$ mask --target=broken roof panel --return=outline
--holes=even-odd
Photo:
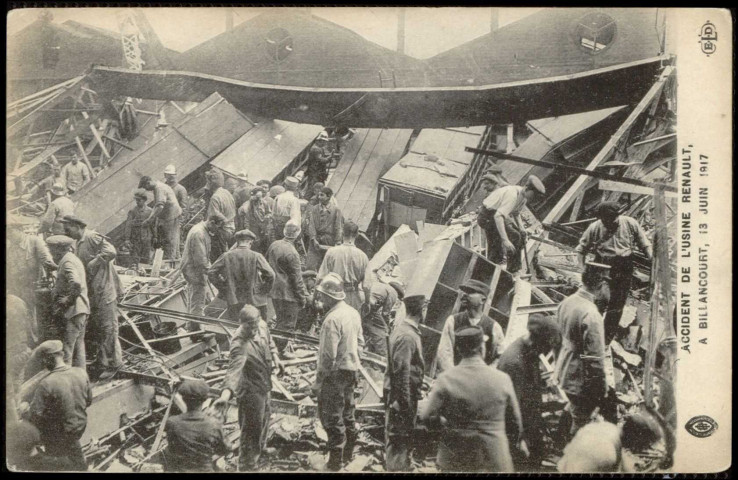
[[[477,147],[485,130],[484,126],[477,127],[436,129],[423,129],[413,143],[410,150],[414,153],[435,155],[442,158],[466,164],[470,164],[474,154],[465,151],[465,147]]]
[[[345,145],[344,153],[336,169],[331,175],[328,185],[333,190],[344,217],[357,223],[361,231],[366,231],[374,215],[379,178],[397,163],[405,151],[412,132],[408,129],[360,129]]]
[[[284,170],[315,138],[323,130],[322,126],[295,123],[281,120],[267,120],[257,124],[211,161],[212,165],[233,176],[244,174],[248,177],[250,183],[254,184],[261,179],[266,179],[272,181],[281,174]]]
[[[141,177],[145,175],[160,179],[165,166],[171,163],[175,164],[180,178],[184,178],[253,127],[238,111],[218,94],[214,94],[184,115],[170,103],[161,108],[170,126],[160,132],[156,132],[156,121],[154,116],[147,116],[138,136],[128,144],[133,150],[123,149],[111,160],[112,164],[71,198],[77,203],[77,215],[85,220],[91,228],[106,235],[125,221],[129,209],[134,205],[133,194]]]
[[[419,190],[445,199],[448,194],[459,181],[468,168],[467,164],[429,155],[423,155],[411,151],[404,157],[382,177],[381,182],[398,186],[402,188]]]

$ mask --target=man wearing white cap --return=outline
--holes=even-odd
[[[79,161],[79,158],[77,154],[73,154],[71,161],[63,167],[61,173],[67,188],[70,195],[81,189],[84,185],[90,181],[91,177],[89,169],[85,163]]]
[[[71,199],[67,196],[65,187],[58,183],[53,185],[50,192],[52,200],[40,222],[39,233],[54,235],[64,235],[64,227],[61,221],[64,216],[69,215],[73,215],[75,211],[75,206]]]
[[[300,199],[297,197],[296,192],[299,185],[299,180],[294,177],[290,176],[285,179],[283,183],[285,191],[276,196],[273,210],[275,234],[277,239],[281,239],[283,234],[284,227],[289,220],[298,225],[302,224],[301,206]]]
[[[325,132],[321,132],[311,147],[309,152],[309,156],[307,162],[307,171],[308,181],[310,185],[318,182],[325,183],[328,176],[328,166],[332,155],[325,148],[328,137]]]
[[[521,253],[525,246],[527,234],[521,219],[520,213],[529,200],[545,194],[545,187],[538,177],[530,175],[527,180],[525,186],[511,185],[500,187],[490,193],[482,203],[482,210],[478,218],[479,225],[485,231],[487,239],[487,258],[495,264],[507,264],[507,269],[511,274],[520,270],[522,265]]]
[[[316,381],[312,388],[313,392],[317,394],[319,417],[328,437],[327,446],[329,450],[328,470],[336,471],[340,469],[342,462],[349,462],[352,458],[357,432],[354,415],[355,411],[354,389],[357,381],[356,373],[360,366],[359,356],[364,347],[363,333],[359,313],[344,301],[346,295],[343,290],[343,280],[336,274],[328,273],[316,288],[316,308],[325,313],[320,337]]]
[[[216,169],[211,169],[207,175],[208,189],[213,192],[208,203],[207,215],[210,216],[217,213],[221,215],[225,218],[225,222],[222,227],[217,233],[213,240],[210,259],[213,263],[219,256],[226,252],[233,242],[233,236],[235,232],[235,223],[236,211],[235,200],[229,191],[224,187],[225,181],[223,173]]]
[[[153,192],[154,198],[154,205],[152,213],[143,223],[144,225],[153,224],[158,241],[162,246],[164,253],[164,258],[170,260],[179,259],[180,228],[180,217],[182,214],[182,210],[174,192],[169,186],[160,181],[154,180],[151,177],[145,176],[140,179],[138,187]]]
[[[171,164],[164,169],[165,182],[173,191],[180,206],[183,211],[187,211],[188,205],[188,193],[185,187],[180,184],[177,180],[177,174],[175,165]]]

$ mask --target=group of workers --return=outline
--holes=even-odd
[[[318,366],[312,391],[317,400],[319,418],[327,435],[327,470],[336,471],[352,460],[357,439],[355,395],[364,350],[387,358],[383,397],[386,410],[386,470],[411,471],[413,450],[433,437],[438,441],[438,467],[445,471],[538,471],[544,452],[543,393],[546,387],[539,370],[538,355],[558,351],[553,377],[567,396],[571,425],[565,433],[572,441],[561,464],[584,471],[612,471],[621,467],[620,448],[628,443],[622,435],[612,435],[615,454],[576,448],[594,414],[604,410],[607,397],[614,394],[605,374],[606,348],[617,332],[633,269],[632,256],[637,246],[650,258],[652,248],[638,222],[619,213],[618,204],[604,203],[577,247],[583,273],[580,289],[561,302],[556,316],[530,314],[527,334],[503,348],[503,328],[483,310],[491,290],[485,282],[471,279],[462,284],[459,310],[445,320],[435,359],[425,359],[422,330],[429,301],[424,295],[405,295],[405,285],[390,276],[368,273],[368,256],[355,245],[359,226],[343,217],[330,189],[320,181],[312,182],[306,199],[300,199],[298,178],[288,177],[277,187],[264,180],[251,189],[243,176],[225,182],[222,173],[214,169],[207,173],[206,217],[188,231],[181,254],[180,270],[187,284],[189,313],[203,316],[211,283],[227,305],[226,317],[241,324],[232,339],[225,387],[211,408],[220,416],[234,398],[241,429],[238,471],[256,470],[265,445],[273,374],[283,368],[279,359],[290,333],[319,328]],[[12,338],[26,339],[13,349],[24,352],[18,359],[37,358],[36,367],[8,377],[14,396],[22,399],[20,384],[45,367],[46,376],[15,410],[24,421],[17,428],[35,427],[46,454],[72,470],[86,469],[79,442],[87,423],[86,409],[91,402],[86,351],[92,344],[101,378],[112,376],[122,364],[117,305],[122,286],[113,266],[117,251],[106,237],[90,229],[67,205],[67,191],[54,186],[42,231],[50,235],[45,239],[24,233],[24,222],[14,217],[9,223],[9,292],[28,320]],[[188,205],[187,192],[177,181],[173,165],[165,171],[165,182],[143,176],[125,227],[126,245],[141,262],[149,262],[154,245],[163,249],[166,259],[179,259],[180,227]],[[479,223],[486,233],[489,259],[512,272],[520,271],[527,233],[519,214],[528,201],[546,193],[542,181],[531,175],[523,186],[504,185],[498,171],[486,172],[482,185],[489,194],[480,208]],[[213,470],[212,457],[231,450],[217,418],[200,410],[210,391],[205,381],[186,380],[178,389],[188,411],[167,420],[167,466],[172,471]],[[50,315],[36,315],[35,283],[42,271],[54,277]],[[422,406],[421,393],[429,360],[441,371]],[[295,242],[300,242],[308,260],[304,270]],[[649,419],[636,418],[632,421],[658,432]],[[268,303],[272,304],[277,323],[268,325]],[[405,313],[393,320],[399,304]],[[148,206],[148,192],[153,192],[153,207]],[[282,335],[272,340],[271,328]]]

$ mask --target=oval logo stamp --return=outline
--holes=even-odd
[[[711,435],[717,430],[718,426],[717,422],[710,417],[705,415],[701,415],[694,417],[687,422],[685,426],[686,430],[693,436],[701,438],[709,437]]]

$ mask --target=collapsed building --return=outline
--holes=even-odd
[[[653,405],[674,426],[673,382],[675,378],[672,315],[674,305],[675,157],[675,69],[671,60],[658,59],[625,97],[584,103],[552,116],[515,119],[515,123],[423,128],[399,120],[381,129],[351,110],[338,118],[351,127],[352,114],[361,119],[343,143],[326,185],[332,188],[345,217],[356,221],[362,234],[358,244],[369,256],[368,280],[383,272],[404,281],[408,294],[423,294],[431,301],[421,330],[426,368],[425,389],[431,387],[435,374],[435,355],[445,319],[459,308],[460,285],[473,278],[491,286],[485,309],[505,330],[505,346],[525,334],[529,314],[555,315],[559,302],[577,288],[580,272],[574,248],[582,232],[594,220],[593,209],[602,200],[619,201],[625,214],[637,219],[656,245],[653,263],[638,257],[634,284],[620,326],[629,332],[612,343],[608,371],[622,413]],[[44,197],[32,187],[50,175],[49,164],[65,164],[74,153],[91,169],[93,179],[72,196],[78,215],[118,246],[127,210],[134,204],[131,194],[143,175],[158,177],[166,165],[174,164],[184,184],[198,196],[205,170],[212,168],[253,185],[263,178],[275,184],[304,169],[310,147],[325,126],[266,116],[269,108],[246,109],[233,84],[225,91],[186,93],[192,85],[178,84],[179,92],[168,100],[169,88],[139,100],[127,74],[119,75],[121,90],[116,93],[111,70],[92,69],[8,104],[8,210],[28,217],[29,232],[44,208]],[[96,471],[161,471],[165,418],[184,408],[175,400],[176,384],[184,378],[203,378],[217,397],[225,375],[230,340],[238,325],[222,318],[227,305],[215,297],[201,317],[188,313],[184,281],[179,278],[176,262],[163,262],[158,255],[152,265],[117,265],[126,293],[119,301],[120,334],[125,363],[112,380],[94,384],[89,426],[82,440],[89,467]],[[272,419],[263,469],[274,471],[308,471],[320,468],[326,435],[316,417],[316,406],[309,394],[315,375],[318,339],[314,336],[272,329],[272,335],[290,341],[282,359],[284,375],[273,378]],[[542,178],[549,194],[537,204],[529,204],[522,215],[529,235],[522,275],[514,275],[486,258],[487,241],[475,218],[484,194],[479,187],[481,175],[491,166],[498,166],[505,183],[523,185],[530,174]],[[384,413],[382,383],[387,359],[365,352],[358,391],[359,452],[347,471],[383,471]],[[553,384],[545,397],[548,455],[541,468],[553,471],[562,446],[554,433],[567,396]],[[669,448],[638,453],[641,471],[658,469]],[[417,471],[434,471],[432,441],[417,459]],[[224,420],[227,437],[239,438],[235,407]],[[393,55],[388,68],[413,69],[413,59]],[[540,358],[542,376],[551,379],[554,352]],[[223,471],[235,470],[234,452],[217,461]],[[514,25],[497,38],[517,38],[526,25]],[[203,216],[204,204],[194,202],[188,225]],[[183,57],[190,71],[198,71],[195,52]],[[451,60],[441,55],[428,63],[445,68]],[[44,376],[42,372],[23,385],[26,393]],[[201,325],[200,332],[185,332],[186,321]],[[199,48],[219,52],[217,38]],[[254,21],[271,25],[278,20],[268,16]],[[347,35],[331,26],[326,36]],[[457,52],[463,56],[476,47],[468,45]],[[516,68],[514,77],[525,77],[524,69]],[[615,57],[613,65],[634,59]]]

